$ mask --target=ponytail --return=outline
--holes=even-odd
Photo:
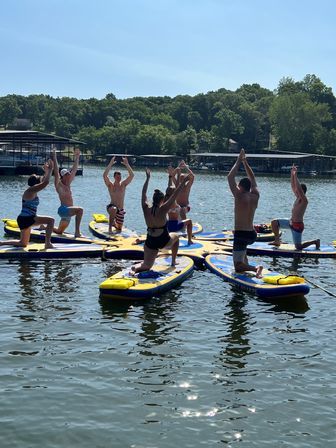
[[[152,209],[151,211],[152,215],[155,215],[156,210],[158,207],[160,203],[164,197],[164,195],[160,190],[156,189],[155,188],[152,200]]]

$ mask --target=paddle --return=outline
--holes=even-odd
[[[315,287],[316,288],[320,289],[331,296],[336,298],[336,294],[333,293],[329,291],[323,287],[315,283],[310,280],[309,281],[306,277],[305,280],[305,281],[309,283]]]

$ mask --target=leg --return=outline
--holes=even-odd
[[[144,250],[144,259],[142,263],[133,267],[132,268],[133,273],[136,273],[150,270],[154,264],[156,258],[158,253],[158,249],[152,249],[148,248],[145,243]]]
[[[65,218],[61,218],[60,222],[58,226],[58,227],[53,229],[53,232],[57,234],[62,235],[66,229],[69,225],[70,221],[69,220]]]
[[[25,229],[21,229],[21,231],[20,240],[14,240],[0,241],[0,246],[4,246],[9,245],[16,247],[27,247],[28,243],[29,243],[30,237],[31,227],[29,227]]]
[[[83,214],[83,208],[79,207],[75,207],[77,208],[72,208],[74,209],[75,219],[75,237],[81,237],[80,226]],[[73,216],[72,214],[71,216]],[[71,214],[71,211],[70,212]]]
[[[311,245],[315,245],[317,250],[321,249],[320,248],[320,239],[314,239],[316,240],[311,240],[303,242],[304,243],[299,243],[295,244],[296,249],[298,250],[302,250],[310,246]]]
[[[167,245],[163,248],[166,249],[171,249],[172,253],[172,260],[171,265],[174,266],[176,265],[176,259],[178,251],[179,245],[179,236],[175,233],[170,233],[170,236],[171,238]]]
[[[275,219],[271,221],[271,225],[272,231],[274,234],[274,241],[271,242],[270,244],[271,244],[278,247],[281,243],[280,236],[280,229],[278,220],[275,220]]]
[[[112,233],[112,227],[115,226],[115,219],[117,212],[117,208],[114,206],[110,206],[107,210],[107,211],[109,215],[109,223],[108,232],[111,233]]]
[[[121,232],[123,227],[124,220],[124,216],[126,213],[124,209],[118,209],[116,214],[115,221],[115,227],[117,231]]]
[[[261,278],[262,276],[262,272],[263,268],[261,265],[257,266],[249,265],[248,260],[246,253],[246,249],[244,250],[239,250],[233,251],[233,259],[235,270],[238,273],[242,273],[248,271],[252,271],[256,273],[256,278]]]
[[[38,224],[43,225],[41,224],[46,225],[45,245],[45,249],[51,248],[55,247],[51,244],[51,236],[54,226],[54,218],[43,216],[36,216],[35,219],[35,223]]]
[[[194,244],[193,243],[192,238],[192,220],[190,219],[188,219],[184,222],[187,229],[187,231],[188,245]]]

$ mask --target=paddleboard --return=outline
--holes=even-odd
[[[75,243],[86,244],[102,244],[102,241],[88,237],[84,236],[80,237],[76,237],[71,233],[65,232],[60,235],[52,232],[51,239],[51,243],[67,243],[71,244]],[[16,220],[3,219],[4,223],[4,230],[7,235],[12,236],[18,239],[20,238],[20,230],[18,226],[15,226]],[[31,228],[30,241],[45,241],[45,231],[38,228]],[[110,240],[103,243],[108,244],[114,245],[114,243],[122,238],[121,236],[114,238],[111,236]]]
[[[303,257],[320,258],[336,258],[336,248],[331,245],[322,245],[318,251],[314,244],[302,250],[297,250],[293,244],[282,243],[279,247],[274,246],[267,243],[261,242],[256,242],[251,245],[247,246],[247,253],[251,255],[265,255],[273,257],[301,258]],[[232,242],[227,242],[223,247],[227,247],[228,250],[232,250]]]
[[[103,257],[106,246],[92,244],[88,245],[78,244],[70,244],[56,243],[54,249],[44,249],[44,243],[30,243],[24,248],[8,245],[0,246],[0,258],[5,259],[46,259],[69,258]]]
[[[171,266],[171,257],[166,255],[157,257],[151,270],[133,275],[130,274],[130,268],[126,269],[110,277],[101,283],[99,287],[101,296],[104,298],[128,300],[136,300],[147,299],[160,294],[173,288],[181,283],[192,274],[194,263],[189,257],[178,257],[177,262],[178,264],[174,267]]]
[[[208,255],[205,259],[205,263],[209,270],[213,272],[236,287],[248,292],[253,293],[262,298],[283,298],[293,296],[301,296],[307,294],[310,289],[308,284],[300,277],[282,275],[276,272],[270,271],[266,269],[263,270],[263,278],[261,279],[256,278],[254,272],[238,273],[234,271],[232,255]],[[300,281],[300,283],[294,283],[284,284],[287,282],[291,282],[294,281]],[[267,279],[275,282],[275,284],[267,283]]]
[[[101,239],[110,240],[118,240],[126,238],[135,237],[139,236],[136,232],[129,229],[125,228],[120,232],[115,231],[115,230],[111,233],[108,232],[108,223],[97,222],[93,220],[89,224],[89,229],[93,235]]]
[[[213,232],[205,231],[199,232],[196,236],[195,234],[195,239],[205,241],[220,241],[233,240],[234,235],[232,230],[224,230],[221,232]],[[270,231],[261,233],[257,232],[257,241],[263,241],[265,242],[274,240],[274,234]],[[260,224],[259,227],[261,226]]]

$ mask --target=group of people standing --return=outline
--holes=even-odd
[[[12,245],[25,248],[29,242],[32,226],[45,226],[45,249],[52,248],[51,233],[62,234],[68,227],[72,217],[75,216],[75,237],[81,237],[80,227],[83,214],[83,207],[74,206],[71,188],[71,184],[75,177],[79,165],[80,151],[75,149],[73,166],[71,170],[64,168],[59,171],[56,150],[52,150],[51,157],[43,166],[44,175],[40,177],[34,174],[28,178],[28,187],[22,195],[22,209],[17,219],[21,234],[20,240],[9,240],[0,242],[0,245]],[[144,261],[132,268],[134,273],[149,270],[153,265],[160,249],[172,249],[172,265],[175,266],[179,243],[178,231],[185,229],[190,246],[192,242],[192,220],[186,217],[190,210],[189,197],[195,176],[186,163],[182,160],[176,168],[168,167],[168,181],[165,193],[155,188],[151,202],[146,196],[151,175],[150,169],[146,168],[146,179],[142,188],[141,203],[145,221],[147,226],[147,232],[144,248]],[[254,225],[254,216],[259,202],[259,193],[254,173],[247,160],[244,149],[241,150],[227,177],[228,183],[234,199],[234,221],[233,264],[236,272],[254,271],[257,278],[262,277],[262,267],[249,264],[246,254],[246,247],[256,241],[257,235]],[[293,165],[291,172],[291,185],[295,198],[290,219],[273,219],[271,223],[274,239],[271,244],[278,247],[281,243],[279,230],[287,228],[291,230],[295,248],[299,250],[314,244],[318,250],[320,246],[320,239],[302,242],[302,233],[304,229],[303,219],[308,203],[306,195],[307,187],[298,181],[297,168]],[[108,232],[122,231],[126,211],[124,206],[126,187],[133,181],[134,173],[126,157],[121,157],[121,162],[127,170],[128,176],[122,181],[121,171],[115,171],[111,181],[109,174],[112,168],[118,161],[114,155],[102,174],[111,199],[106,207],[109,219]],[[36,215],[39,202],[38,193],[49,184],[52,173],[54,173],[54,184],[60,200],[58,211],[60,218],[59,226],[55,228],[55,221],[52,217]],[[237,183],[235,179],[242,164],[247,175]]]

